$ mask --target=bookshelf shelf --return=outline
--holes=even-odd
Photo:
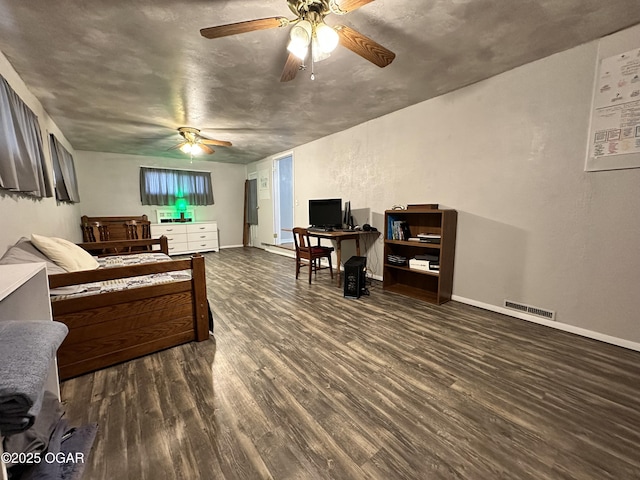
[[[437,295],[430,291],[404,284],[399,283],[386,286],[385,289],[389,291],[421,300],[430,303],[438,304],[438,300]]]
[[[457,219],[457,211],[450,209],[426,208],[410,208],[406,210],[385,210],[385,235],[384,250],[383,289],[435,304],[441,304],[450,300],[452,291]],[[404,257],[408,260],[423,254],[433,255],[438,258],[440,266],[439,272],[432,272],[389,263],[387,260],[389,256]],[[399,230],[403,230],[404,235],[416,236],[421,235],[440,235],[440,244],[397,239]],[[402,228],[397,227],[402,221]]]
[[[433,276],[439,276],[439,272],[435,271],[429,271],[412,268],[401,266],[389,264],[385,264],[385,267],[387,267],[391,269],[403,270],[404,271],[414,272],[420,274],[428,275]]]
[[[424,249],[432,249],[441,250],[441,244],[425,243],[412,241],[390,240],[385,240],[385,244],[400,245],[408,246],[413,247]]]

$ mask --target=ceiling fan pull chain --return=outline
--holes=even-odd
[[[310,46],[311,54],[311,73],[310,79],[313,81],[315,80],[315,76],[314,67],[315,63],[314,58],[314,48],[313,41],[312,41]]]

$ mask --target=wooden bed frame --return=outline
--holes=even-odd
[[[124,226],[125,222],[133,220],[140,222],[148,222],[148,218],[147,215],[135,216],[112,216],[90,217],[85,215],[81,217],[81,222],[80,226],[82,230],[84,243],[89,241],[83,226],[95,222],[99,222],[107,227],[108,227],[111,241],[120,240],[126,240],[127,238]]]
[[[126,290],[51,301],[53,319],[66,324],[69,329],[69,334],[58,351],[58,366],[61,380],[67,379],[177,345],[192,341],[203,341],[209,338],[209,310],[206,294],[205,265],[203,256],[196,254],[189,259],[50,275],[49,282],[51,288],[172,271],[191,270],[192,278],[188,280],[130,289]],[[157,245],[166,254],[168,250],[166,236],[158,239],[100,242],[79,245],[88,250],[108,250],[115,248],[119,251],[126,247],[145,246],[150,245],[157,250]]]

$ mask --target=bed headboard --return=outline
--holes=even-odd
[[[147,215],[135,216],[113,216],[91,217],[85,215],[81,217],[81,222],[80,226],[83,233],[83,242],[89,242],[90,240],[87,236],[84,227],[86,225],[95,222],[99,222],[109,228],[110,240],[125,240],[127,239],[125,227],[124,226],[125,222],[132,220],[139,222],[148,223],[149,221]]]

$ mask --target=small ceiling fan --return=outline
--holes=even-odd
[[[212,39],[260,30],[293,25],[290,32],[290,41],[287,48],[289,52],[280,81],[285,82],[295,79],[298,70],[305,70],[304,62],[310,50],[312,66],[311,80],[315,79],[313,64],[328,57],[338,43],[369,61],[382,68],[387,66],[395,59],[395,54],[391,51],[353,29],[342,25],[330,27],[323,21],[328,14],[344,15],[375,0],[286,0],[290,9],[297,17],[291,20],[278,16],[200,29],[201,36]]]
[[[194,154],[202,152],[213,155],[214,151],[210,146],[218,146],[231,147],[233,143],[226,141],[216,140],[205,137],[200,134],[200,130],[192,127],[179,127],[178,131],[184,140],[170,149],[179,149],[185,153]]]

